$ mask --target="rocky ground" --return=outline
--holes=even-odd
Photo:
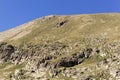
[[[32,27],[30,25],[29,29],[33,29],[33,26],[36,25],[36,29],[27,31],[30,33],[23,35],[25,37],[18,37],[18,36],[25,31],[26,27],[20,28],[18,26],[19,31],[23,31],[21,30],[24,29],[24,31],[19,34],[18,33],[20,32],[15,32],[12,36],[11,38],[11,35],[4,38],[5,40],[1,39],[0,46],[0,80],[120,80],[120,40],[118,31],[120,30],[120,25],[115,23],[119,22],[119,18],[118,20],[114,19],[111,18],[119,14],[98,14],[100,15],[95,15],[96,16],[94,19],[94,15],[89,15],[76,16],[73,18],[74,16],[62,17],[58,17],[58,21],[56,21],[56,16],[48,16],[41,19],[36,19],[38,20],[34,21],[33,25],[29,23]],[[48,30],[48,27],[47,27],[39,29],[39,24],[43,26],[51,26]],[[104,26],[103,28],[104,29],[97,27],[97,28],[93,27],[96,25],[97,26],[97,24]],[[74,29],[74,27],[67,28],[70,26],[81,26],[76,29]],[[79,24],[74,21],[81,20],[82,18],[82,22]],[[102,20],[102,23],[95,23],[99,20],[96,19]],[[88,26],[92,27],[90,26],[92,25],[93,26],[91,30],[90,30]],[[111,26],[107,28],[104,28],[106,25]],[[111,33],[110,31],[114,32],[110,35],[107,33]],[[71,25],[71,19],[73,19],[73,22]],[[110,27],[112,26],[118,26],[113,29],[114,27]],[[111,17],[110,18],[106,16],[108,15]],[[112,19],[113,23],[110,22]],[[96,17],[98,16],[103,16],[101,17]],[[17,37],[16,39],[13,38]],[[43,29],[42,31],[40,30]]]
[[[116,42],[114,42],[106,44],[101,47],[102,46],[96,47],[92,47],[84,48],[77,51],[79,52],[71,53],[70,55],[70,52],[72,52],[71,46],[68,44],[64,44],[60,42],[50,43],[40,44],[34,45],[30,44],[30,43],[25,45],[25,47],[17,47],[12,45],[5,42],[1,43],[0,46],[0,56],[1,64],[3,64],[9,62],[11,63],[9,64],[17,65],[24,64],[24,67],[17,69],[12,73],[8,77],[12,80],[16,79],[14,80],[43,80],[58,79],[61,77],[66,80],[68,79],[77,80],[95,80],[99,79],[114,80],[120,77],[120,68],[119,70],[120,63],[119,61],[120,57],[119,53],[120,47],[120,42],[118,41]],[[81,47],[77,45],[76,45],[75,47]]]

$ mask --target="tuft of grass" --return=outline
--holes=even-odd
[[[53,78],[49,80],[74,80],[70,77],[64,77],[60,72],[58,75],[58,78]]]

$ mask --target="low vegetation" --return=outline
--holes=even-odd
[[[63,80],[97,80],[117,80],[120,76],[119,62],[120,58],[119,52],[120,48],[120,14],[118,13],[109,13],[105,14],[78,15],[60,16],[48,16],[40,18],[5,32],[0,33],[0,80]],[[10,35],[7,34],[9,33]]]

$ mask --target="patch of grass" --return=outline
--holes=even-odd
[[[97,54],[96,55],[84,60],[81,64],[74,66],[75,68],[79,68],[85,66],[89,66],[93,65],[94,66],[93,64],[95,64],[103,60],[104,58]]]
[[[58,78],[53,78],[49,80],[74,80],[70,77],[64,77],[60,72],[58,75]]]
[[[6,71],[15,71],[16,69],[20,69],[24,67],[25,67],[25,63],[21,63],[23,64],[15,65],[14,66],[9,68],[10,69],[6,69]]]
[[[101,61],[105,58],[102,57],[98,54],[95,55],[85,60],[85,63],[89,64],[94,63],[96,63]]]
[[[2,69],[8,66],[8,65],[12,65],[11,64],[10,62],[5,62],[7,63],[0,64],[0,69]]]

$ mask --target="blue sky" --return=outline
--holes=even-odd
[[[120,0],[0,0],[0,32],[11,28],[27,22],[40,17],[53,14],[59,15],[76,14],[84,14],[99,13],[116,12],[120,12]]]

